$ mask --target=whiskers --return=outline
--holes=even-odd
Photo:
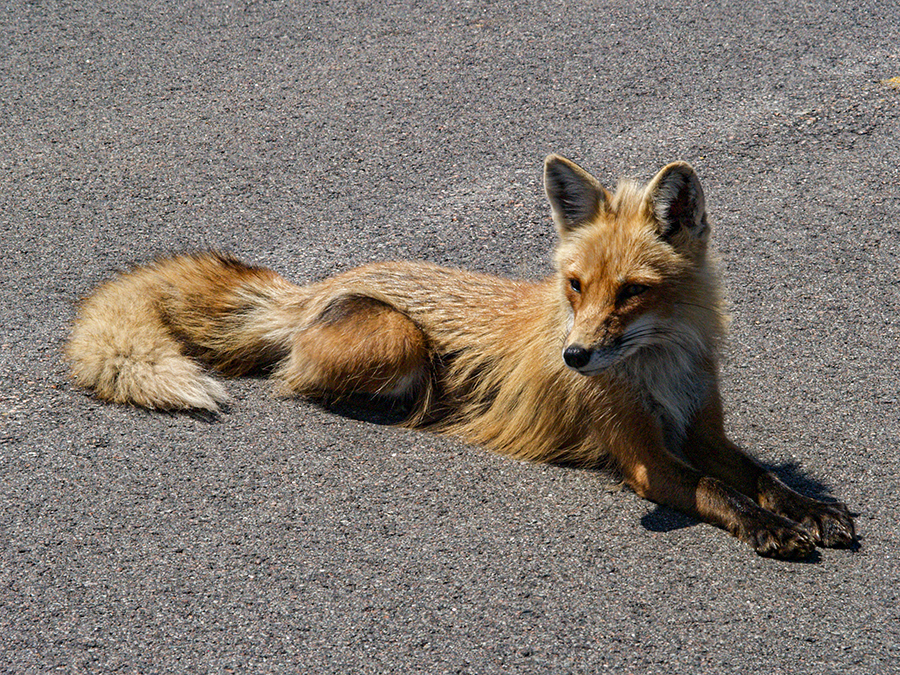
[[[670,304],[693,307],[705,310],[715,314],[719,314],[723,311],[719,306],[711,304],[706,304],[697,302],[677,301],[672,301]]]
[[[692,347],[699,341],[697,336],[691,332],[662,324],[643,325],[635,330],[628,330],[618,339],[618,347],[626,353],[640,347],[659,346]]]

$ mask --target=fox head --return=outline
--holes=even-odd
[[[666,166],[644,187],[624,181],[613,194],[606,190],[587,172],[562,156],[552,155],[545,160],[544,185],[560,239],[555,258],[561,294],[568,319],[563,355],[566,365],[584,375],[594,375],[644,349],[690,348],[695,352],[720,335],[724,321],[715,276],[707,261],[708,225],[703,192],[698,177],[690,165],[681,161]]]

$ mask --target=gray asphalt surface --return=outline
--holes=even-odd
[[[900,76],[900,10],[895,2],[501,2],[10,3],[0,10],[0,479],[0,672],[252,673],[883,673],[900,668],[898,386],[900,207],[900,90],[882,81]],[[507,275],[545,275],[554,238],[540,183],[541,161],[551,151],[579,161],[608,185],[624,174],[646,179],[675,158],[693,162],[703,181],[735,319],[722,371],[731,435],[802,491],[841,498],[858,514],[859,551],[825,550],[808,564],[764,560],[724,533],[643,501],[598,472],[522,464],[455,441],[340,416],[304,401],[275,399],[263,379],[230,381],[232,408],[215,420],[102,405],[71,385],[60,353],[78,299],[119,270],[157,255],[211,247],[230,251],[303,282],[373,260],[415,258]]]

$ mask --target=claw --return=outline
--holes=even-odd
[[[762,540],[755,547],[756,552],[761,556],[781,559],[794,560],[806,558],[816,549],[816,542],[810,534],[798,528],[779,528],[775,530],[770,530],[758,533],[757,537]]]
[[[839,503],[813,502],[807,509],[807,513],[802,519],[801,524],[812,535],[819,546],[832,548],[837,547],[848,547],[853,545],[855,541],[855,529],[852,517],[846,507]]]

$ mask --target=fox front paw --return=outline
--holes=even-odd
[[[763,512],[754,518],[754,522],[745,525],[742,531],[736,535],[751,545],[760,556],[789,560],[796,560],[808,557],[816,549],[816,541],[807,529],[802,525],[772,513]]]
[[[844,548],[853,546],[856,540],[854,521],[848,509],[844,504],[837,502],[822,502],[810,500],[811,504],[808,504],[798,519],[801,526],[810,533],[819,546],[826,547]]]
[[[856,541],[854,521],[847,507],[840,502],[823,502],[795,492],[782,483],[771,472],[761,476],[759,486],[760,506],[799,524],[812,536],[818,546],[827,547],[852,547]]]

